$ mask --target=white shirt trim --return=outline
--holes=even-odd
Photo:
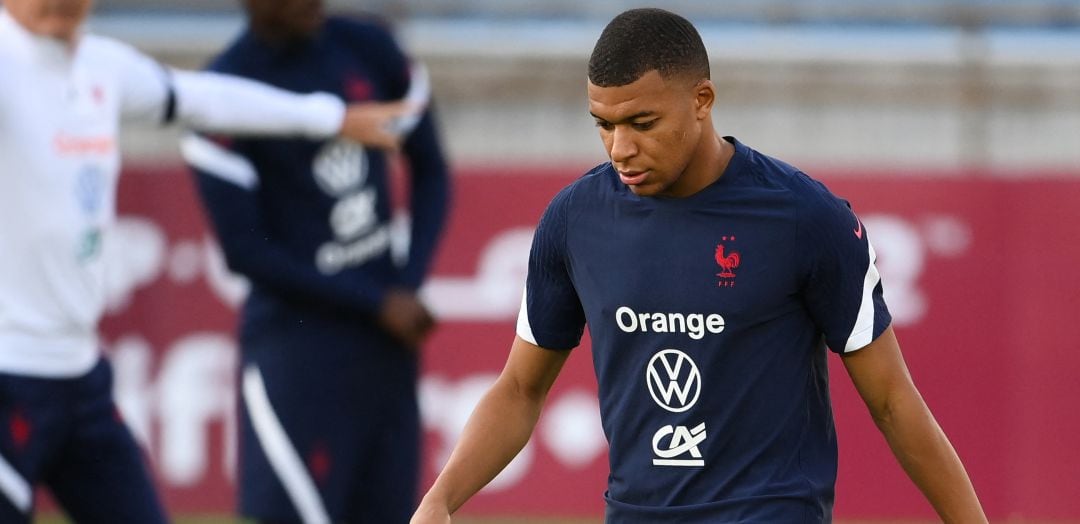
[[[876,266],[876,254],[869,240],[867,242],[869,258],[868,267],[864,277],[862,297],[858,314],[851,333],[848,338],[844,349],[845,353],[855,351],[864,347],[873,341],[875,316],[873,293],[880,280],[880,276]]]
[[[517,320],[516,329],[516,334],[524,340],[534,345],[539,345],[536,340],[535,336],[532,331],[528,316],[527,299],[527,287],[522,294],[522,301]]]
[[[248,159],[195,134],[188,134],[181,139],[180,146],[181,153],[186,161],[193,166],[211,175],[247,190],[254,190],[258,185],[258,178],[256,170]]]

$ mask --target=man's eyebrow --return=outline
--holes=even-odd
[[[626,117],[618,121],[610,121],[595,114],[590,111],[590,115],[596,119],[602,121],[613,124],[618,124],[628,122],[643,118],[655,115],[653,111],[643,111]]]

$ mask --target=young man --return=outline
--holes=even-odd
[[[391,204],[388,154],[340,140],[188,138],[182,146],[186,158],[197,173],[202,197],[230,267],[249,278],[253,288],[243,308],[240,331],[241,367],[239,503],[241,515],[263,522],[343,522],[406,523],[416,504],[420,431],[417,396],[418,348],[434,326],[432,318],[415,294],[427,273],[447,210],[448,172],[432,117],[426,112],[402,144],[410,178],[411,233],[407,259],[400,265],[390,251]],[[368,21],[323,16],[322,2],[309,0],[244,0],[249,26],[211,65],[212,70],[252,78],[295,91],[327,91],[352,101],[408,99],[420,102],[427,100],[425,76],[407,59],[384,26]]]
[[[0,16],[0,191],[0,523],[30,522],[36,485],[45,484],[73,520],[81,523],[162,522],[166,520],[138,447],[116,411],[111,393],[111,369],[101,356],[95,330],[104,306],[105,268],[101,254],[115,216],[116,183],[119,171],[118,130],[122,119],[157,124],[175,121],[213,131],[327,137],[337,135],[393,147],[398,136],[385,130],[404,106],[347,107],[331,94],[297,95],[236,77],[168,70],[121,42],[82,33],[80,28],[91,7],[91,0],[4,0]]]
[[[618,15],[603,31],[589,61],[588,104],[610,158],[554,197],[536,231],[516,338],[502,374],[477,407],[449,461],[413,517],[414,524],[441,523],[503,468],[527,441],[551,385],[587,322],[590,331],[603,425],[611,449],[606,517],[611,523],[830,522],[838,454],[827,388],[826,346],[838,354],[902,466],[946,522],[985,522],[985,517],[962,464],[911,382],[892,330],[867,232],[847,203],[797,169],[714,132],[711,115],[715,94],[705,49],[694,27],[682,17],[657,9],[637,9]]]

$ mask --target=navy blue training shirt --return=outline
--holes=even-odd
[[[826,346],[839,353],[861,349],[882,333],[891,321],[866,231],[847,203],[797,169],[728,138],[736,150],[722,178],[687,198],[638,197],[622,184],[609,162],[601,165],[564,189],[552,200],[535,233],[518,336],[546,349],[566,349],[578,346],[585,324],[589,327],[604,430],[610,446],[610,476],[606,497],[609,523],[830,522],[837,465],[837,449],[827,381]]]
[[[244,313],[251,324],[253,311],[264,311],[278,303],[309,306],[335,312],[352,321],[376,314],[387,287],[418,288],[428,272],[446,213],[449,188],[448,171],[430,109],[404,142],[403,151],[410,180],[411,237],[406,263],[395,261],[390,250],[391,203],[388,156],[345,139],[313,140],[298,138],[216,138],[205,140],[196,161],[189,160],[197,173],[200,191],[230,267],[248,277],[254,285]],[[211,64],[210,70],[241,75],[296,92],[329,92],[348,102],[399,100],[406,92],[410,81],[410,63],[384,26],[372,21],[331,17],[313,40],[277,47],[260,41],[248,30]]]

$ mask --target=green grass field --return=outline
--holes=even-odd
[[[602,520],[596,519],[564,518],[565,519],[505,517],[486,517],[482,518],[474,517],[455,517],[454,524],[602,524]],[[186,517],[176,517],[174,524],[250,524],[249,522],[229,516],[190,516]],[[37,518],[34,524],[70,524],[70,521],[60,516],[49,515]]]
[[[478,518],[461,517],[453,519],[456,524],[590,524],[598,524],[602,521],[589,519],[576,519],[572,518],[562,519],[518,518],[510,517],[500,518],[496,517]],[[176,517],[174,524],[248,524],[250,522],[227,516],[189,516],[189,517]],[[35,524],[70,524],[69,520],[60,516],[51,515],[39,517],[35,520]]]
[[[485,517],[461,517],[453,519],[455,524],[602,524],[602,519],[558,518]],[[173,524],[249,524],[248,522],[225,516],[203,516],[199,517],[177,517]],[[44,516],[36,520],[34,524],[69,524],[68,520],[58,516]],[[875,524],[927,524],[912,522],[894,522],[884,523],[880,522]],[[871,524],[850,522],[841,524]]]
[[[602,519],[562,518],[491,517],[454,517],[454,524],[602,524]],[[212,515],[208,516],[196,516],[176,517],[174,524],[250,524],[250,522],[237,519],[230,516]],[[935,521],[898,520],[848,520],[844,521],[836,521],[836,524],[930,524]],[[999,521],[1008,524],[1080,524],[1080,519],[1076,520],[1042,521],[1038,520],[1010,519],[1006,521]],[[36,519],[34,524],[71,524],[68,520],[60,516],[52,515],[45,515]]]

